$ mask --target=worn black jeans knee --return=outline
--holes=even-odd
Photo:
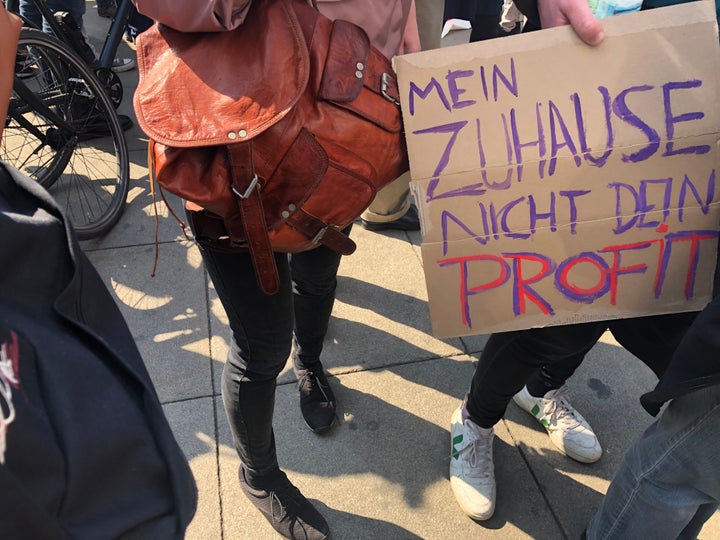
[[[249,476],[259,478],[276,473],[278,469],[272,425],[277,377],[286,364],[295,336],[297,354],[309,363],[319,360],[334,301],[338,269],[341,256],[329,249],[321,246],[313,250],[291,255],[276,253],[275,258],[280,280],[280,291],[274,295],[266,295],[259,289],[249,253],[225,253],[201,248],[205,265],[228,317],[231,330],[231,341],[227,361],[222,374],[222,397],[237,451]]]

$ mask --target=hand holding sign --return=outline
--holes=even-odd
[[[716,188],[720,116],[715,97],[720,93],[720,58],[714,9],[710,2],[691,3],[603,20],[606,38],[601,48],[587,47],[566,27],[395,58],[414,188],[423,226],[423,257],[434,333],[443,337],[702,309],[710,298],[720,215],[720,190]],[[570,0],[556,0],[559,7],[572,5]]]
[[[590,45],[597,45],[602,42],[605,36],[601,23],[595,18],[586,0],[538,0],[538,10],[542,27],[549,28],[558,26],[571,25],[581,39]]]

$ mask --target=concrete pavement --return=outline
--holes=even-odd
[[[606,452],[597,464],[581,465],[559,454],[537,422],[511,402],[504,420],[496,427],[495,457],[498,497],[495,517],[480,524],[465,517],[453,499],[448,479],[450,417],[467,390],[477,359],[485,342],[485,336],[442,340],[432,337],[417,233],[371,233],[356,225],[351,234],[359,249],[341,263],[337,297],[323,358],[339,403],[339,423],[328,436],[312,435],[302,421],[292,371],[283,372],[277,392],[275,427],[280,464],[304,494],[313,500],[329,522],[335,539],[417,539],[500,538],[577,539],[600,501],[625,450],[651,419],[639,405],[638,395],[654,386],[654,375],[606,334],[570,382],[573,403],[593,426]],[[155,246],[155,220],[146,167],[146,138],[137,127],[127,132],[132,167],[129,203],[118,225],[104,238],[83,243],[83,247],[113,292],[136,339],[176,435],[191,464],[199,490],[199,506],[186,538],[201,540],[278,538],[270,526],[241,494],[236,476],[239,465],[222,407],[219,382],[228,344],[227,320],[202,265],[197,248],[185,238],[164,205],[159,202],[159,257],[156,277],[151,277]],[[93,40],[102,38],[109,22],[97,16],[94,2],[88,2],[86,24]],[[131,96],[137,81],[137,71],[120,74],[127,94],[119,112],[132,115]],[[716,514],[703,532],[702,539],[720,538],[720,520]],[[119,55],[134,55],[133,49],[123,42]],[[177,213],[183,209],[178,198],[169,197]],[[462,41],[461,33],[450,38]]]

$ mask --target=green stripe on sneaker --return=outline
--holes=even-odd
[[[536,404],[532,407],[531,412],[538,420],[543,426],[548,427],[549,423],[547,419],[543,417],[540,417],[541,411],[539,405]]]
[[[451,457],[458,459],[459,457],[459,452],[456,447],[456,445],[461,443],[462,442],[464,438],[462,434],[459,434],[452,439],[452,448]]]

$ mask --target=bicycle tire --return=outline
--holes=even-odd
[[[73,225],[79,239],[83,240],[104,235],[118,222],[125,207],[129,186],[129,159],[126,141],[113,104],[93,70],[75,53],[55,37],[33,29],[22,29],[17,50],[27,52],[32,69],[19,78],[17,72],[3,139],[0,145],[0,157],[40,183],[48,189]]]
[[[5,127],[17,137],[12,140],[2,141],[3,156],[6,162],[11,163],[24,173],[38,181],[47,190],[64,171],[74,150],[74,145],[70,140],[65,144],[51,144],[49,148],[32,144],[28,133],[22,140],[22,129],[33,134],[39,143],[47,139],[46,135],[57,131],[52,121],[35,112],[45,101],[36,89],[23,87],[28,96],[24,98],[16,93],[20,90],[14,80],[15,91],[11,96]],[[19,46],[16,58],[15,77],[23,80],[39,76],[39,68],[26,48]],[[59,72],[59,67],[49,67],[53,60],[46,57],[43,61],[50,73]],[[41,105],[29,103],[30,99],[37,99]],[[28,155],[30,148],[32,152]]]

